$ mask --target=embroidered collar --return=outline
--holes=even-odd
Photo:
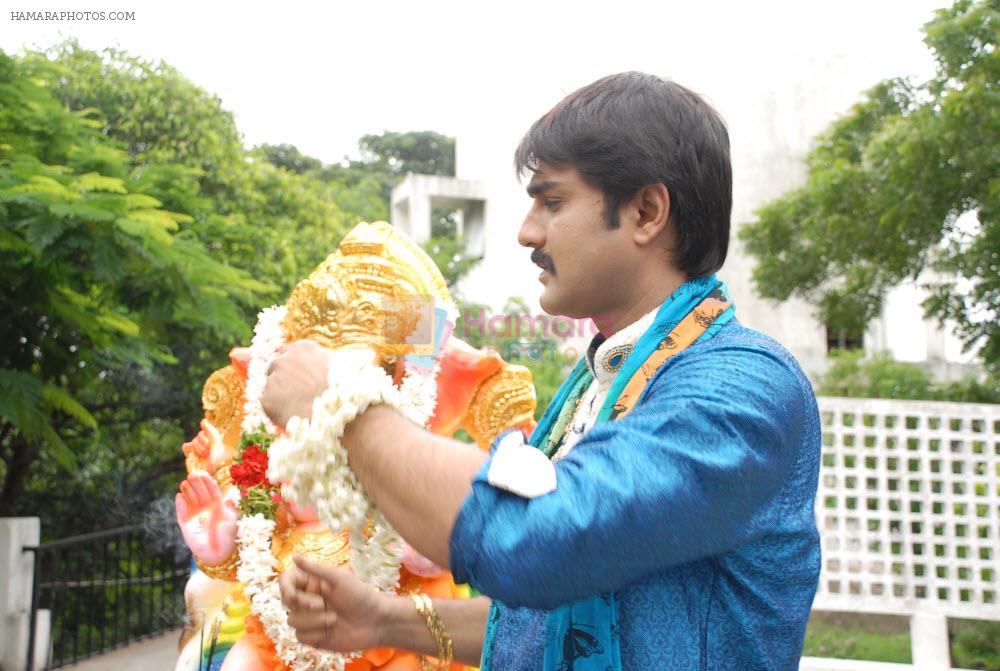
[[[649,329],[655,319],[659,306],[633,323],[607,338],[598,333],[592,340],[587,351],[586,362],[591,372],[600,385],[605,387],[611,384],[615,376],[641,336]]]

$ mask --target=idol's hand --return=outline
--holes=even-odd
[[[408,544],[404,544],[404,551],[402,559],[402,564],[409,572],[421,577],[428,578],[434,578],[438,577],[443,573],[443,569],[422,555]]]
[[[218,485],[207,472],[196,471],[180,484],[180,491],[175,498],[177,518],[185,541],[191,551],[206,565],[219,565],[229,558],[235,547],[237,531],[237,512],[235,503],[232,499],[224,498]]]
[[[291,417],[296,416],[306,419],[310,418],[314,399],[322,394],[328,387],[328,372],[331,368],[336,369],[336,360],[340,351],[329,350],[310,340],[302,340],[291,344],[276,358],[269,368],[267,382],[261,398],[262,407],[275,425],[285,427]],[[373,362],[375,353],[371,353]]]
[[[207,420],[202,419],[199,432],[192,440],[182,444],[182,450],[186,457],[195,454],[205,470],[212,471],[223,461],[227,458],[225,446],[217,429]]]

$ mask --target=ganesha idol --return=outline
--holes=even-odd
[[[427,318],[447,311],[452,302],[440,272],[416,244],[388,224],[379,222],[357,225],[311,275],[296,286],[284,306],[262,311],[252,346],[231,350],[230,365],[214,372],[205,383],[202,398],[204,415],[198,435],[183,446],[187,474],[176,497],[177,520],[199,570],[193,571],[184,593],[189,621],[181,637],[177,671],[307,671],[324,669],[418,671],[429,662],[407,651],[379,648],[346,659],[300,644],[296,647],[277,641],[285,616],[275,582],[297,554],[329,567],[349,563],[353,543],[366,536],[343,529],[333,532],[308,505],[298,505],[267,479],[268,445],[283,433],[264,417],[259,401],[266,373],[266,352],[276,353],[284,344],[307,338],[331,349],[367,347],[374,352],[377,364],[399,384],[410,365],[431,371],[436,394],[426,428],[449,437],[462,429],[485,450],[498,434],[511,427],[531,432],[536,399],[529,370],[505,362],[494,352],[477,350],[448,334],[450,324]],[[403,593],[421,592],[435,598],[468,598],[469,588],[455,584],[450,574],[405,545],[395,549],[401,560],[386,588]],[[273,522],[263,550],[250,552],[237,531],[246,516],[264,514]],[[249,564],[263,560],[268,569],[259,577]]]

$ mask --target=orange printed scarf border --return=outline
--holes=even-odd
[[[610,415],[611,420],[621,419],[633,409],[642,391],[659,368],[667,361],[698,340],[717,318],[729,308],[733,303],[710,297],[704,300],[679,322],[675,328],[658,344],[656,349],[631,377],[616,402]]]

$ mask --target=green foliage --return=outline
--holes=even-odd
[[[391,191],[409,173],[455,176],[455,139],[432,131],[410,132],[403,133],[387,131],[379,135],[371,134],[363,136],[359,143],[362,160],[317,167],[318,160],[303,156],[293,147],[282,145],[278,147],[263,146],[267,160],[277,165],[291,164],[309,166],[310,174],[328,183],[337,192],[337,204],[352,211],[365,212],[368,221],[388,220]],[[446,209],[435,209],[432,213],[431,237],[421,245],[441,271],[450,289],[454,292],[459,281],[480,261],[480,257],[467,254],[465,240],[458,234],[455,213]]]
[[[363,218],[350,209],[379,191],[370,183],[347,195],[334,184],[270,163],[264,151],[247,152],[233,120],[218,100],[163,63],[152,63],[115,50],[88,52],[71,40],[44,53],[0,58],[0,302],[9,318],[0,326],[5,347],[0,362],[0,514],[41,513],[47,537],[133,519],[150,500],[173,490],[183,470],[180,443],[197,430],[201,385],[212,370],[223,365],[229,347],[249,341],[249,326],[259,308],[278,301],[332,250],[349,227]]]
[[[849,397],[905,399],[929,399],[932,395],[933,382],[929,374],[919,366],[897,362],[885,355],[878,355],[870,359],[865,359],[863,352],[836,352],[832,353],[833,363],[829,370],[819,378],[817,392],[823,395]]]
[[[0,415],[27,441],[47,443],[52,457],[64,468],[69,469],[75,465],[75,456],[52,425],[52,414],[60,412],[76,421],[84,428],[92,430],[97,428],[96,420],[79,402],[59,387],[50,383],[46,383],[29,373],[15,370],[1,369],[0,374]]]
[[[116,370],[177,362],[168,338],[178,320],[210,339],[232,340],[246,336],[245,316],[231,299],[234,291],[248,297],[268,289],[268,285],[211,257],[199,240],[183,235],[180,228],[193,221],[190,215],[165,207],[162,200],[144,189],[145,183],[119,144],[102,133],[100,120],[92,109],[72,111],[54,97],[50,83],[66,76],[66,69],[35,55],[16,61],[0,53],[0,297],[7,317],[0,326],[0,339],[6,344],[0,355],[0,450],[4,464],[0,508],[10,510],[36,456],[48,456],[65,468],[77,466],[77,452],[96,439],[101,417],[88,406],[88,393]]]
[[[469,255],[466,249],[466,241],[463,236],[458,234],[454,213],[442,210],[433,210],[432,215],[432,225],[431,236],[422,246],[440,270],[450,290],[454,293],[457,289],[458,282],[481,261],[481,257]]]
[[[178,164],[199,168],[203,176],[205,193],[211,197],[225,190],[234,195],[247,186],[239,182],[244,172],[242,140],[232,114],[224,109],[219,98],[194,85],[174,68],[162,62],[153,62],[131,56],[126,52],[110,48],[97,52],[84,49],[74,40],[68,40],[43,53],[46,58],[59,65],[60,78],[46,81],[55,94],[72,111],[97,112],[101,131],[122,144],[135,164]]]
[[[956,402],[1000,404],[1000,380],[995,377],[991,377],[982,381],[972,378],[968,378],[939,386],[937,391],[939,400],[944,400]]]
[[[493,343],[486,329],[477,326],[488,321],[490,314],[489,306],[468,301],[458,300],[457,304],[459,312],[453,334],[477,349],[482,348]]]
[[[762,296],[783,301],[796,294],[817,304],[820,318],[830,327],[859,333],[879,312],[884,294],[891,288],[930,269],[948,279],[930,285],[931,297],[924,305],[927,315],[955,321],[965,346],[978,350],[991,371],[1000,371],[1000,330],[995,308],[1000,302],[1000,113],[1000,4],[995,0],[958,0],[950,9],[940,10],[925,28],[926,42],[937,59],[937,75],[921,85],[898,79],[884,81],[866,92],[865,99],[827,129],[809,155],[807,184],[760,208],[757,221],[744,227],[740,234],[749,252],[758,258],[753,280]]]
[[[535,388],[537,403],[535,416],[536,420],[540,419],[542,415],[551,403],[556,392],[568,374],[569,370],[561,355],[557,354],[553,356],[547,356],[538,360],[522,359],[515,361],[518,365],[523,365],[531,371]]]
[[[887,630],[879,631],[871,631],[865,627],[840,622],[835,618],[814,616],[810,620],[806,633],[803,656],[810,656],[900,663],[907,664],[911,663],[911,644],[908,632]]]
[[[807,628],[803,656],[827,657],[908,664],[912,662],[911,643],[906,620],[898,617],[869,615],[823,613],[813,612]],[[952,665],[958,668],[1000,671],[1000,623],[964,620],[949,620]]]
[[[304,155],[291,145],[262,145],[256,149],[259,156],[272,165],[309,176],[325,183],[334,195],[334,201],[342,210],[359,213],[366,221],[388,220],[391,190],[409,173],[455,176],[455,139],[432,131],[402,133],[387,131],[379,135],[371,134],[363,136],[359,143],[362,160],[324,166],[318,159]],[[458,235],[454,212],[436,209],[432,214],[432,236],[422,246],[441,270],[449,287],[454,290],[457,284],[481,259],[467,254],[464,239]]]
[[[440,270],[449,288],[454,292],[457,284],[467,273],[479,263],[480,257],[468,256],[465,251],[465,240],[460,237],[432,237],[422,246]]]
[[[543,353],[538,357],[523,356],[518,358],[516,363],[523,365],[531,371],[536,391],[537,405],[535,419],[539,419],[550,404],[556,392],[566,377],[571,367],[576,363],[575,358],[568,360],[559,345],[559,341],[554,338],[540,338],[536,336],[532,339],[536,345],[541,346]],[[512,316],[531,315],[532,311],[526,300],[521,297],[510,297],[505,305],[504,312]],[[522,322],[518,322],[518,331],[514,337],[523,343],[525,334],[521,332],[526,328]]]
[[[402,133],[386,131],[380,135],[371,134],[363,136],[359,142],[359,146],[364,164],[376,166],[392,175],[402,176],[410,172],[421,174],[455,176],[455,139],[432,131]]]
[[[386,131],[379,135],[365,135],[358,141],[362,160],[345,160],[344,164],[327,165],[312,171],[313,175],[325,181],[351,188],[365,181],[377,186],[387,214],[392,190],[408,173],[455,176],[455,139],[432,131],[397,132]]]
[[[337,195],[330,186],[308,175],[301,175],[273,166],[265,161],[253,161],[250,165],[250,175],[255,193],[254,204],[248,205],[244,213],[226,218],[237,223],[226,232],[226,252],[268,278],[278,286],[277,299],[284,299],[295,284],[309,273],[328,255],[334,251],[341,238],[357,223],[365,218],[362,213],[342,209],[338,206]]]
[[[266,456],[275,437],[268,433],[263,425],[251,432],[242,434],[236,457],[231,472],[234,481],[241,489],[241,498],[238,504],[238,510],[244,516],[262,515],[266,518],[276,521],[277,509],[276,498],[280,496],[280,488],[267,481],[266,475],[256,471],[250,471],[263,479],[254,485],[240,480],[248,475],[239,473],[240,464],[244,464],[249,457],[248,450],[253,447]],[[266,469],[267,460],[265,456],[262,461],[258,453],[255,460]]]
[[[239,513],[244,516],[253,516],[259,514],[268,519],[272,520],[276,520],[277,506],[271,495],[272,491],[276,491],[276,488],[272,488],[259,485],[247,488],[246,492],[242,496],[238,504]]]
[[[829,370],[818,379],[817,392],[822,395],[848,397],[951,401],[952,402],[1000,403],[1000,382],[992,378],[982,381],[970,378],[950,383],[935,383],[928,372],[916,365],[895,361],[883,354],[867,358],[860,352],[841,352],[833,355],[833,363]]]
[[[110,48],[98,53],[84,50],[72,39],[44,53],[59,65],[61,76],[48,82],[54,94],[72,110],[99,112],[94,120],[103,134],[121,141],[147,192],[160,200],[166,208],[190,215],[180,228],[198,238],[217,259],[270,280],[275,290],[268,296],[275,302],[337,246],[341,237],[359,220],[343,213],[329,184],[299,173],[317,167],[320,163],[288,145],[264,145],[255,152],[246,152],[231,112],[224,110],[219,99],[189,81],[167,63],[147,61]],[[238,296],[249,313],[261,306],[260,297]]]
[[[1000,671],[1000,623],[996,622],[970,621],[954,621],[949,623],[952,630],[951,644],[952,663],[955,667],[969,669],[981,669],[989,671]]]
[[[290,172],[302,174],[322,167],[322,162],[315,158],[302,154],[295,146],[287,144],[272,145],[264,144],[257,147],[257,149],[269,163],[277,167],[283,168]]]
[[[238,449],[240,455],[250,446],[255,445],[259,447],[262,452],[267,453],[274,440],[274,436],[266,431],[265,426],[261,425],[252,432],[245,432],[241,434]]]
[[[165,63],[145,61],[118,50],[87,51],[71,40],[42,53],[0,57],[0,301],[7,318],[0,327],[0,515],[40,514],[47,539],[134,520],[153,499],[172,493],[183,472],[181,442],[197,431],[202,383],[234,345],[247,343],[255,314],[263,306],[279,301],[331,251],[356,221],[388,219],[388,192],[409,171],[454,175],[454,141],[436,133],[387,133],[362,139],[362,161],[329,167],[287,145],[264,145],[248,152],[234,121],[218,100]],[[443,239],[431,244],[452,283],[476,261],[462,257],[450,213],[442,212],[435,230]]]

